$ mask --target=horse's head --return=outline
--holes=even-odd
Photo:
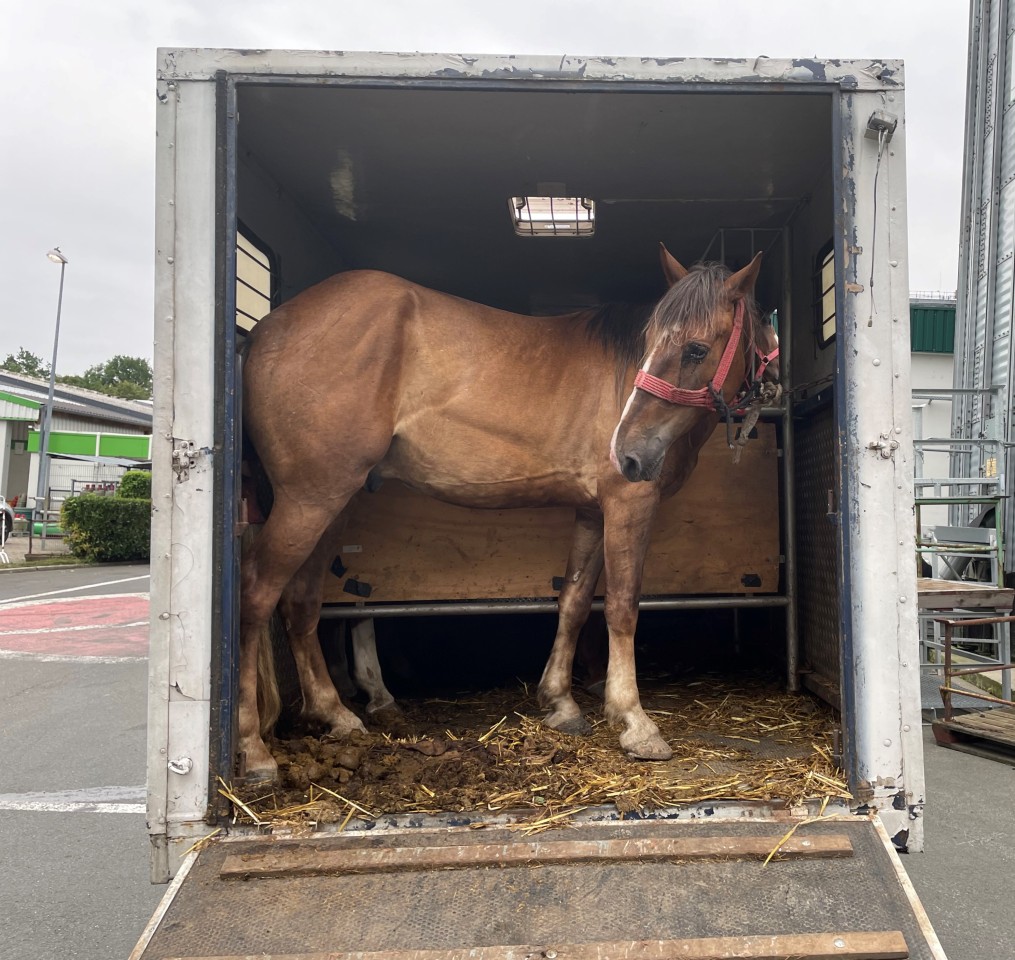
[[[657,479],[670,446],[702,420],[732,401],[744,380],[748,353],[754,349],[755,308],[752,295],[760,267],[760,252],[747,266],[734,274],[721,264],[703,264],[687,270],[661,246],[663,269],[671,287],[655,307],[646,332],[647,352],[613,438],[610,460],[629,481]]]

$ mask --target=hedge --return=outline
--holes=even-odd
[[[150,558],[150,539],[151,499],[104,496],[92,493],[66,499],[62,507],[61,520],[66,542],[75,556],[92,561],[142,561]]]
[[[138,470],[130,470],[122,475],[116,496],[121,498],[150,500],[152,479],[150,471]]]

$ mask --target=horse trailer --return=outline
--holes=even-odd
[[[153,882],[173,882],[135,957],[346,954],[411,957],[760,956],[944,957],[897,856],[922,850],[924,794],[914,541],[903,64],[892,60],[656,59],[165,49],[157,55],[155,378],[148,793]],[[682,262],[720,261],[736,271],[762,253],[755,297],[779,330],[781,398],[765,405],[751,442],[737,443],[736,423],[719,424],[686,487],[661,511],[646,566],[641,619],[663,639],[651,656],[670,662],[700,654],[709,671],[683,684],[667,672],[652,700],[657,717],[683,716],[685,694],[727,725],[675,743],[678,755],[663,765],[617,760],[602,779],[622,786],[599,793],[580,783],[569,798],[549,785],[557,770],[582,768],[588,755],[575,737],[514,761],[526,778],[474,802],[443,799],[430,776],[468,754],[482,759],[480,781],[503,782],[509,725],[518,744],[541,742],[536,718],[488,712],[466,744],[444,713],[459,708],[441,689],[421,693],[440,735],[358,738],[350,746],[300,739],[306,757],[286,760],[296,802],[242,792],[237,745],[240,549],[252,518],[242,494],[242,353],[246,333],[270,310],[342,270],[368,268],[512,313],[544,315],[658,298],[660,241]],[[485,670],[535,618],[554,615],[573,513],[559,508],[469,511],[389,485],[357,497],[329,579],[321,624],[411,625],[406,657],[426,655],[438,670]],[[779,696],[722,686],[740,656],[773,671]],[[364,799],[370,769],[380,781],[408,753],[402,805]],[[460,656],[420,639],[435,618],[472,624]],[[787,748],[793,728],[814,729],[828,739]],[[810,772],[777,780],[799,751]],[[305,429],[305,410],[285,409],[288,431]],[[770,715],[783,693],[793,701],[783,720]],[[507,661],[500,679],[525,673]]]

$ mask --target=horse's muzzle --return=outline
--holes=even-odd
[[[627,480],[632,482],[645,481],[653,481],[659,476],[663,460],[662,455],[648,456],[641,456],[635,452],[618,454],[618,462],[620,471]]]

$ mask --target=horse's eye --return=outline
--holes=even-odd
[[[691,342],[685,347],[683,352],[682,359],[684,363],[701,364],[708,354],[709,350],[707,345],[696,342]]]

